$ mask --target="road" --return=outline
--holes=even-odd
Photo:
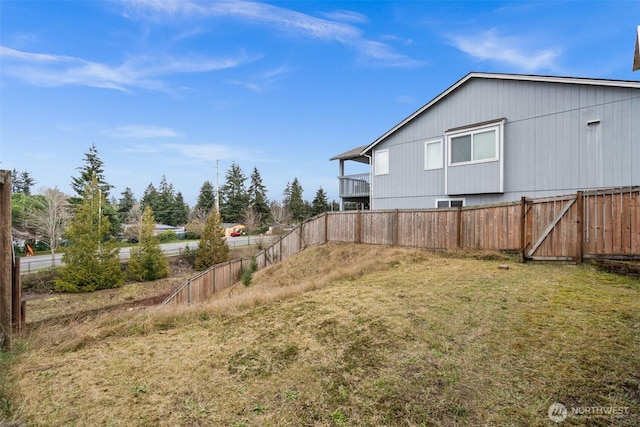
[[[20,268],[21,274],[29,273],[44,268],[52,267],[52,260],[51,255],[38,255],[30,257],[20,257]],[[188,246],[191,250],[198,247],[198,241],[190,241],[188,242],[177,242],[161,244],[160,246],[164,254],[168,256],[176,256]],[[227,237],[227,245],[231,248],[256,244],[257,241],[265,241],[265,239],[273,239],[272,237],[258,236],[240,236],[238,237]],[[120,259],[128,259],[130,255],[130,251],[132,247],[124,247],[120,249]],[[58,266],[62,265],[62,254],[56,254],[54,265]]]

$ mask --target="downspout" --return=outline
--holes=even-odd
[[[370,188],[369,187],[370,193],[370,197],[369,195],[370,201],[370,205],[369,209],[374,211],[373,200],[373,196],[372,198],[373,192],[373,176],[374,178],[373,169],[373,161],[372,156],[363,153],[363,155],[369,159],[370,171],[369,170],[370,178],[370,184],[369,182]]]

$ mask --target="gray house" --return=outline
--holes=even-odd
[[[640,185],[640,81],[629,81],[526,75],[479,73],[473,71],[368,145],[357,148],[332,158],[340,162],[340,200],[357,202],[376,210],[465,206],[518,200],[521,196],[542,197],[571,193],[579,190]],[[370,163],[370,173],[344,175],[345,163],[351,161]]]

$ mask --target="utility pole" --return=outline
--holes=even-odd
[[[0,170],[0,341],[0,346],[5,350],[11,347],[12,317],[12,282],[13,254],[11,226],[11,194],[12,190],[11,181],[11,171],[5,170]]]
[[[216,181],[215,200],[215,208],[219,213],[219,159],[217,159],[216,162]]]

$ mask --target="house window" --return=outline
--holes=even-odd
[[[472,130],[461,133],[457,133],[448,135],[448,140],[450,149],[449,156],[449,164],[452,165],[491,161],[499,160],[498,152],[499,134],[499,126],[488,127]]]
[[[436,202],[436,207],[439,208],[463,207],[465,203],[465,199],[461,198],[457,199],[437,199]]]
[[[443,166],[442,140],[435,140],[431,141],[425,141],[425,170],[438,169],[442,168]]]
[[[375,152],[375,175],[384,175],[389,174],[389,150],[380,150]]]

